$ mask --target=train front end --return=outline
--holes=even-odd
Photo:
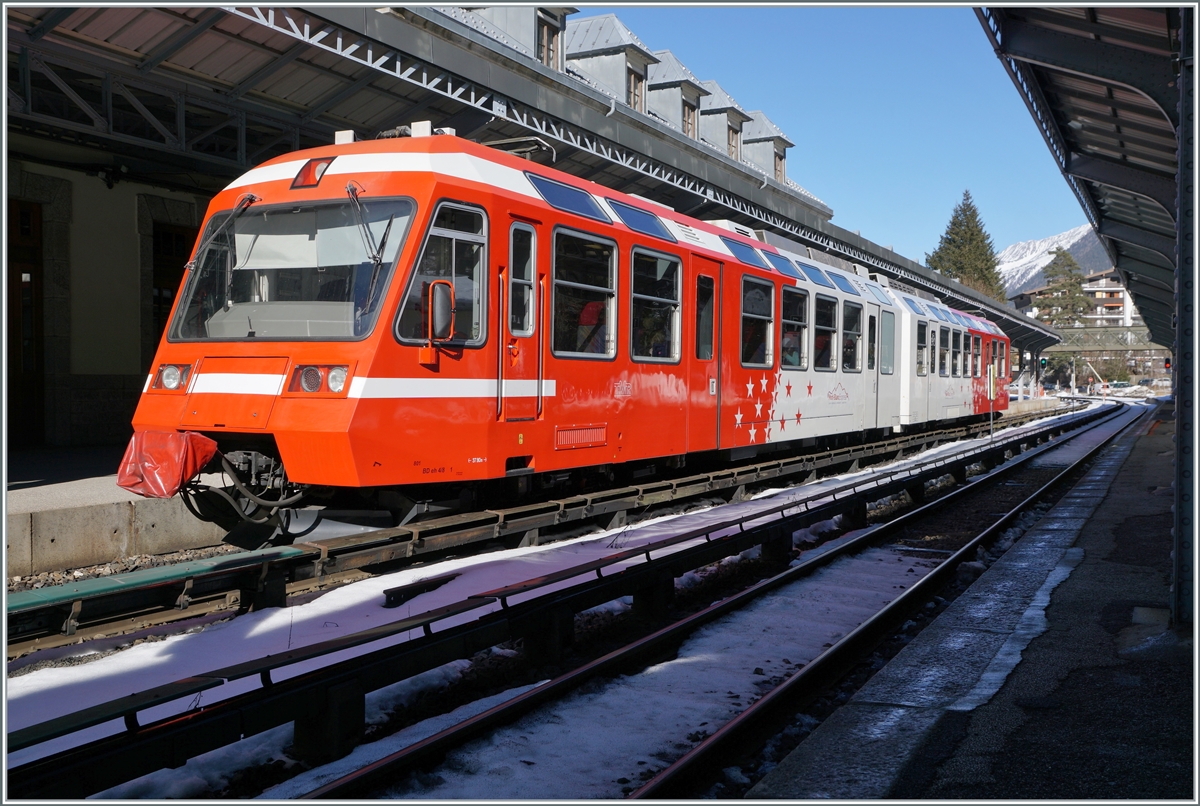
[[[356,379],[365,374],[380,339],[390,331],[386,313],[398,260],[405,247],[417,205],[414,196],[428,180],[419,173],[407,176],[402,189],[388,183],[388,174],[338,171],[339,165],[369,158],[362,143],[291,154],[258,166],[213,199],[133,419],[134,434],[121,466],[118,484],[142,495],[167,498],[179,492],[193,514],[229,529],[244,523],[262,527],[283,525],[280,513],[328,496],[329,491],[361,486],[350,436],[356,405]]]

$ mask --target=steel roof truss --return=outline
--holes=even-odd
[[[1072,152],[1069,156],[1066,168],[1067,173],[1077,178],[1129,191],[1154,201],[1174,220],[1173,210],[1177,193],[1174,180],[1145,171],[1115,160]]]
[[[1128,224],[1106,219],[1101,221],[1098,234],[1123,242],[1130,243],[1154,251],[1162,255],[1169,261],[1173,260],[1176,247],[1175,240]]]
[[[1152,100],[1174,128],[1178,124],[1177,93],[1171,89],[1175,79],[1174,67],[1169,56],[1160,56],[1070,34],[1061,33],[1005,17],[1000,23],[1000,39],[1002,52],[1013,59],[1088,77],[1114,82],[1138,91]]]
[[[164,61],[177,53],[225,17],[225,12],[218,7],[207,11],[195,20],[193,25],[184,28],[174,34],[147,55],[142,63],[137,69],[139,73],[144,75],[152,70]]]

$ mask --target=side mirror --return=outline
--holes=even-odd
[[[453,288],[450,282],[443,280],[438,280],[431,283],[428,290],[429,298],[428,303],[430,334],[430,341],[450,339],[453,328],[454,313],[453,306]]]

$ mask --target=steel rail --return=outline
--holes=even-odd
[[[1148,410],[1133,419],[1010,510],[906,590],[881,611],[864,622],[803,668],[710,735],[652,779],[629,795],[630,799],[657,799],[686,797],[686,792],[693,791],[706,766],[718,759],[742,751],[749,736],[763,731],[767,725],[778,724],[780,712],[793,712],[799,702],[814,695],[844,674],[862,654],[878,644],[895,626],[898,621],[928,599],[962,563],[974,555],[978,547],[988,545],[1021,514],[1074,474],[1116,439],[1142,420]],[[919,514],[918,509],[884,526],[887,532],[894,531]],[[1109,418],[1091,426],[1096,428],[1107,422]],[[1073,434],[1072,438],[1087,432],[1089,428]],[[1063,444],[1058,443],[1045,447],[1055,449]],[[969,488],[961,488],[954,493],[964,492]],[[944,503],[945,497],[932,503]],[[1112,417],[1122,415],[1119,409]]]
[[[916,520],[948,506],[963,496],[981,490],[981,484],[993,484],[1013,473],[1027,461],[1064,445],[1058,440],[1028,452],[1012,462],[894,520],[863,532],[858,536],[653,633],[477,715],[300,796],[304,799],[341,799],[362,797],[395,779],[398,774],[433,763],[449,751],[473,739],[512,722],[529,711],[561,697],[591,679],[631,667],[643,659],[660,657],[666,647],[677,645],[694,630],[740,608],[764,594],[802,578],[844,556],[861,551]],[[915,603],[925,601],[931,575],[940,580],[966,558],[986,536],[995,534],[1030,504],[1065,476],[1061,474],[1020,504],[881,611],[813,661],[783,685],[765,696],[777,702],[776,692],[801,678],[810,682],[833,671],[827,659],[861,645],[880,624],[889,624]],[[695,765],[713,761],[710,753],[696,762],[681,759],[661,774],[665,786],[695,773]],[[728,748],[724,734],[743,735],[740,715],[691,752],[713,742],[721,749]],[[660,780],[656,778],[630,797],[673,797],[647,789]],[[1079,430],[1069,440],[1120,415],[1120,408],[1101,420]]]
[[[894,439],[870,445],[831,449],[823,453],[780,458],[676,479],[626,487],[504,509],[461,514],[344,537],[298,543],[261,552],[232,555],[220,560],[138,572],[9,595],[7,603],[7,641],[10,658],[32,649],[63,645],[126,625],[136,628],[185,619],[190,605],[196,602],[195,616],[226,609],[241,611],[285,605],[287,595],[337,582],[338,577],[374,565],[436,554],[470,543],[523,536],[539,530],[607,516],[617,520],[630,510],[727,492],[738,498],[746,485],[802,474],[814,479],[820,469],[847,466],[882,456],[891,457],[955,440],[981,436],[987,430],[984,423]],[[1020,425],[1048,415],[1045,411],[1007,421]],[[1032,438],[1031,434],[1008,436],[997,447]],[[970,449],[979,453],[997,449],[992,445]],[[835,492],[855,491],[857,482]]]

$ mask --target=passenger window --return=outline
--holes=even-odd
[[[513,336],[530,336],[534,329],[534,291],[536,240],[534,231],[525,225],[515,224],[511,232],[510,241],[510,271],[509,276],[510,320],[509,329]]]
[[[814,368],[818,370],[835,370],[833,347],[837,336],[837,303],[835,299],[817,295],[815,299],[814,334]]]
[[[862,307],[856,303],[845,302],[843,306],[843,323],[842,366],[843,370],[856,372],[861,370],[862,311]]]
[[[807,332],[807,319],[808,297],[807,292],[785,287],[782,289],[781,344],[781,367],[793,369],[808,369]]]
[[[875,369],[876,344],[876,317],[871,314],[868,318],[867,353],[867,369],[871,370]]]
[[[881,313],[880,373],[888,375],[894,374],[895,332],[895,313],[886,310]]]
[[[616,354],[613,336],[615,312],[615,245],[610,242],[602,242],[589,237],[560,232],[555,235],[552,351],[557,354],[597,357],[611,357]]]
[[[962,374],[962,334],[958,331],[953,331],[952,336],[952,375],[957,378]]]
[[[680,297],[681,263],[677,257],[634,251],[632,265],[632,322],[631,355],[637,359],[676,361],[679,356],[678,342]]]
[[[402,308],[398,324],[398,335],[403,340],[424,342],[427,335],[426,301],[428,287],[434,280],[449,280],[453,286],[454,308],[454,326],[451,341],[471,345],[481,344],[484,339],[486,240],[485,219],[482,212],[444,204],[437,211]]]
[[[982,340],[980,336],[972,336],[972,375],[977,378],[981,377],[982,359]]]
[[[928,337],[928,326],[926,322],[918,320],[917,325],[916,350],[916,375],[923,376],[927,375]]]
[[[743,365],[762,366],[769,366],[774,362],[771,348],[774,298],[774,288],[773,284],[743,276],[742,291],[741,361]]]
[[[944,376],[949,376],[950,332],[948,328],[940,328],[939,335],[938,360],[938,367],[939,375]]]
[[[700,360],[711,360],[713,356],[714,334],[714,313],[715,283],[712,277],[700,275],[697,279],[696,300],[696,358]]]

